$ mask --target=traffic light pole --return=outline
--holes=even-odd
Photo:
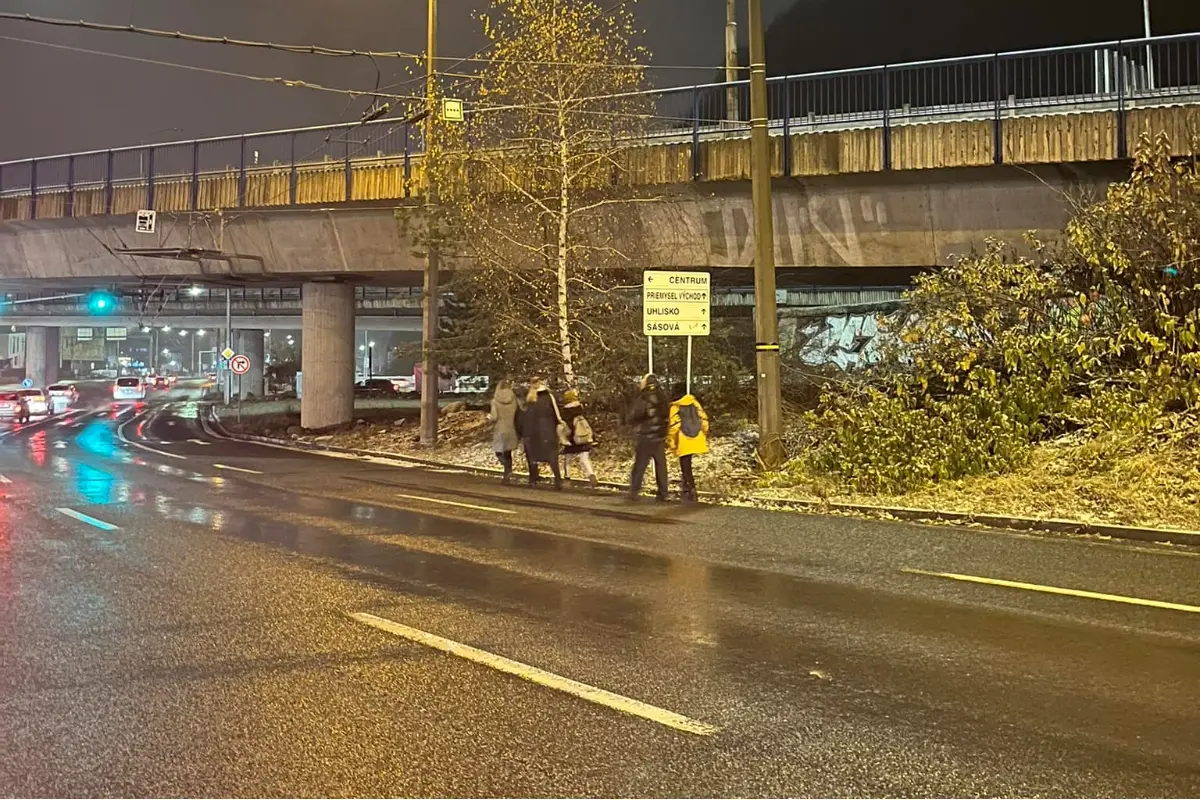
[[[226,294],[226,314],[225,335],[226,347],[232,350],[231,302],[231,289],[227,287]],[[225,406],[230,405],[232,388],[232,373],[227,362],[225,366],[223,383],[224,385],[224,402]]]
[[[766,80],[765,31],[760,0],[749,0],[751,163],[755,242],[754,276],[755,284],[756,366],[760,441],[758,448],[765,469],[776,469],[782,465],[784,457],[781,435],[780,349],[778,341],[772,198],[771,187],[772,169],[768,123],[769,115]]]

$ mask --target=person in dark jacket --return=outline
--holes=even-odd
[[[628,415],[627,422],[635,428],[636,436],[635,457],[630,482],[630,499],[635,500],[639,497],[646,469],[652,460],[654,464],[658,501],[666,501],[668,493],[668,479],[666,457],[666,439],[668,434],[670,405],[656,375],[648,374],[641,379],[639,394]]]
[[[563,488],[558,461],[559,445],[558,428],[560,417],[556,403],[548,388],[541,379],[536,377],[531,379],[525,408],[522,414],[520,427],[529,468],[529,485],[534,486],[540,478],[538,465],[542,463],[549,464],[554,477],[556,490]]]
[[[594,434],[588,421],[584,415],[578,392],[574,390],[567,390],[563,396],[564,404],[561,410],[562,419],[567,429],[567,440],[562,449],[564,457],[563,476],[569,478],[571,461],[576,461],[585,477],[594,488],[597,484],[597,478],[590,460],[590,453],[595,443]]]

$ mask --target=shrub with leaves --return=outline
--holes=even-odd
[[[898,493],[932,482],[1011,470],[1025,461],[1030,444],[1072,429],[1155,431],[1165,411],[1194,407],[1198,398],[1200,299],[1200,175],[1194,162],[1172,162],[1167,141],[1142,141],[1130,179],[1113,185],[1101,201],[1077,207],[1062,248],[1052,252],[1034,242],[1035,258],[1020,257],[998,242],[942,271],[920,277],[908,295],[909,311],[882,363],[867,373],[860,384],[830,386],[818,410],[806,416],[793,470],[835,477],[855,491]]]

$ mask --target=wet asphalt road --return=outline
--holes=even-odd
[[[1185,549],[736,509],[624,504],[610,496],[508,487],[466,475],[224,441],[201,426],[187,389],[116,412],[95,397],[65,417],[0,432],[0,775],[0,794],[45,796],[580,795],[905,795],[1197,796],[1200,784],[1200,554]],[[526,665],[516,677],[350,618],[361,612]],[[648,720],[530,681],[530,666],[655,706]],[[710,728],[703,736],[662,724],[672,713]],[[1035,587],[1065,587],[1100,596],[1061,596]],[[979,578],[1017,581],[1032,589],[981,583]],[[1167,602],[1179,607],[1131,604],[1119,598]]]

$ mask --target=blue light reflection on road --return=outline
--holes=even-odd
[[[110,473],[85,464],[78,464],[76,470],[76,489],[82,499],[93,505],[108,505],[114,502],[114,492],[117,482],[115,477]]]
[[[110,458],[117,453],[117,444],[113,426],[106,421],[96,420],[86,425],[76,438],[76,442],[85,452],[102,457]]]

